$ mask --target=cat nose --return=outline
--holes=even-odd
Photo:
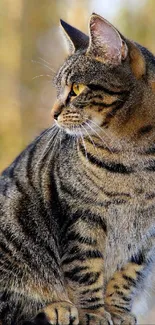
[[[63,105],[58,99],[54,104],[52,108],[51,113],[52,117],[57,120],[59,115],[61,114],[63,107]]]
[[[60,116],[60,112],[55,112],[54,115],[54,119],[56,119],[57,121],[59,114]]]

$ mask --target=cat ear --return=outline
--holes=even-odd
[[[96,14],[92,14],[91,18],[90,19],[90,24],[89,28],[90,32],[90,41],[87,53],[93,55],[96,59],[105,63],[110,63],[116,65],[120,63],[121,63],[121,61],[126,59],[128,53],[128,49],[126,44],[125,42],[121,37],[119,33],[115,28],[113,25],[112,25],[106,20],[100,16]]]
[[[60,20],[60,23],[64,33],[65,38],[67,42],[67,46],[68,48],[69,54],[72,54],[79,49],[85,49],[88,47],[89,41],[89,37],[85,34],[79,30],[73,27],[64,21],[62,20]]]
[[[144,57],[140,49],[134,42],[130,41],[127,40],[127,42],[129,53],[129,60],[131,69],[137,79],[139,79],[146,74],[146,62]]]

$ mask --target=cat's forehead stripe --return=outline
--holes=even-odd
[[[61,80],[61,84],[64,88],[64,85],[68,84],[68,77],[73,70],[74,72],[74,64],[77,60],[77,57],[73,57],[69,59],[66,63],[61,71],[59,76]]]

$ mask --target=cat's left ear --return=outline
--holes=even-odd
[[[67,48],[70,55],[77,51],[79,49],[84,49],[88,48],[89,41],[89,37],[85,34],[79,30],[65,22],[66,21],[60,20],[60,22],[67,45]]]
[[[89,54],[93,56],[98,60],[104,63],[109,63],[114,65],[118,65],[121,61],[126,59],[128,52],[128,48],[125,42],[121,37],[119,33],[112,24],[110,24],[107,20],[96,14],[92,14],[90,21],[89,32],[90,30],[90,39],[89,46],[87,52],[87,54]]]

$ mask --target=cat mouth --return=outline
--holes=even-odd
[[[54,119],[55,123],[59,128],[63,130],[67,133],[71,135],[80,136],[82,135],[85,136],[95,135],[99,130],[100,126],[90,118],[86,117],[88,118],[83,119],[82,117],[80,121],[76,119],[69,120],[69,119],[60,120],[60,118],[56,119]]]
[[[77,121],[67,122],[68,121],[61,123],[60,124],[58,120],[55,120],[56,125],[61,129],[62,129],[67,133],[73,135],[78,135],[76,136],[83,134],[84,134],[84,129],[86,134],[86,127],[85,122],[77,123]]]
[[[101,117],[96,115],[89,112],[84,112],[80,111],[80,112],[75,109],[71,109],[67,107],[66,106],[65,110],[56,109],[52,115],[57,126],[59,128],[68,134],[80,137],[81,135],[83,136],[87,136],[94,135],[101,132],[101,123],[102,125]]]

